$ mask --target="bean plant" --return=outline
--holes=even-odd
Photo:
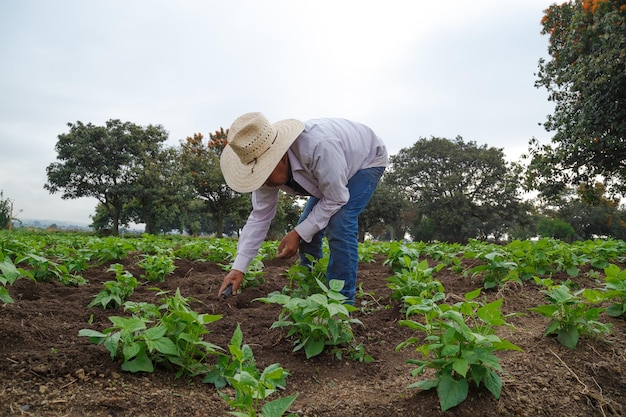
[[[87,306],[91,307],[99,305],[104,309],[120,307],[129,296],[133,294],[135,288],[137,287],[138,283],[137,279],[128,271],[124,270],[123,264],[111,264],[107,271],[110,272],[115,272],[116,277],[116,281],[107,281],[103,283],[105,288],[96,295],[95,295],[93,300]]]
[[[601,297],[610,303],[606,310],[607,314],[613,317],[617,317],[626,318],[626,269],[622,270],[616,265],[612,264],[604,268],[605,276],[605,287]]]
[[[10,295],[6,287],[7,285],[13,285],[16,280],[22,278],[28,278],[33,279],[32,274],[24,269],[16,267],[9,256],[7,256],[0,252],[0,302],[7,304],[14,303],[13,299]]]
[[[211,372],[204,378],[203,382],[212,383],[220,390],[229,384],[234,390],[234,397],[230,396],[221,390],[220,395],[230,406],[239,411],[231,411],[230,414],[241,417],[280,417],[284,415],[295,400],[297,395],[290,396],[263,403],[266,399],[280,389],[284,389],[289,372],[277,364],[268,365],[261,373],[257,368],[252,350],[249,345],[243,343],[243,334],[238,324],[229,343],[228,348],[230,355],[224,354],[219,354],[217,363]]]
[[[156,295],[163,296],[160,307],[150,303],[125,302],[123,307],[132,312],[131,317],[112,316],[108,318],[114,325],[100,332],[92,329],[80,329],[79,336],[89,337],[91,342],[103,345],[110,353],[112,359],[122,358],[122,369],[131,372],[152,372],[156,363],[178,368],[177,376],[206,374],[209,369],[204,360],[209,356],[217,354],[222,348],[201,339],[209,332],[206,325],[220,319],[221,315],[198,314],[189,307],[189,299],[181,296],[179,288],[173,297],[162,291]]]
[[[434,267],[429,267],[427,260],[420,261],[407,256],[397,261],[396,267],[399,271],[395,272],[394,276],[387,278],[387,287],[392,290],[390,298],[398,301],[410,296],[429,297],[435,293],[444,291],[441,283],[433,278],[433,274],[443,268],[444,264],[438,264]],[[406,266],[399,268],[399,262],[404,262]]]
[[[267,297],[255,299],[262,302],[279,304],[283,306],[278,319],[272,324],[271,328],[290,328],[287,337],[293,336],[295,340],[294,352],[304,349],[307,359],[319,355],[324,350],[325,346],[332,346],[337,359],[342,359],[341,345],[350,346],[354,339],[352,325],[357,324],[362,325],[362,321],[350,317],[350,313],[357,310],[354,306],[345,303],[346,297],[340,293],[344,283],[339,280],[331,280],[328,287],[317,278],[317,284],[323,292],[310,295],[306,298],[292,297],[286,294],[273,293]]]
[[[140,277],[152,282],[160,282],[164,281],[166,276],[173,273],[176,268],[173,256],[165,252],[152,255],[143,254],[143,259],[137,264],[145,271]]]
[[[44,256],[32,253],[26,253],[17,258],[15,262],[17,264],[23,263],[28,265],[34,279],[39,282],[48,282],[52,280],[56,280],[65,285],[82,285],[87,282],[83,277],[74,273],[71,273],[66,265],[58,263]]]
[[[467,252],[465,257],[473,257],[481,260],[485,263],[470,268],[468,272],[475,276],[481,275],[483,282],[483,288],[488,289],[498,287],[509,281],[517,282],[521,283],[518,272],[518,264],[510,259],[505,252],[489,248],[484,252],[480,251],[476,253]]]
[[[451,305],[437,302],[425,298],[407,309],[407,317],[420,312],[423,316],[423,322],[410,319],[402,320],[398,324],[426,333],[425,341],[418,337],[411,337],[397,346],[397,350],[416,344],[416,351],[422,355],[422,359],[411,359],[407,362],[419,366],[411,372],[414,377],[430,369],[435,371],[434,378],[420,381],[410,385],[409,388],[420,388],[426,390],[436,388],[442,411],[455,407],[464,401],[467,397],[470,382],[474,382],[477,386],[484,385],[496,399],[500,397],[502,382],[499,374],[502,370],[499,359],[493,352],[501,350],[522,350],[517,346],[496,335],[496,328],[507,324],[501,312],[502,298],[486,304],[475,300],[480,294],[480,288],[465,295],[465,301]],[[439,292],[438,299],[443,298]]]
[[[310,262],[310,267],[297,263],[291,266],[286,273],[290,284],[283,289],[286,293],[293,297],[299,297],[304,298],[313,294],[322,292],[316,281],[326,282],[326,273],[329,257],[324,257],[316,260],[311,255],[307,255]]]
[[[593,306],[603,300],[597,297],[597,293],[589,289],[583,289],[573,292],[566,284],[553,285],[553,280],[535,277],[535,281],[546,288],[540,291],[547,296],[549,303],[528,309],[550,319],[543,336],[556,335],[559,342],[572,350],[577,346],[580,336],[587,336],[598,335],[610,332],[611,328],[610,324],[603,323],[598,320],[600,313],[604,311],[603,307]]]

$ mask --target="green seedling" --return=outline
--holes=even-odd
[[[522,283],[518,273],[518,264],[508,259],[505,253],[497,251],[488,251],[490,252],[476,254],[477,258],[482,260],[486,263],[469,269],[469,273],[473,276],[482,275],[484,289],[488,289],[500,286],[509,281]]]
[[[304,349],[307,359],[319,355],[324,350],[325,346],[333,346],[336,357],[341,360],[341,345],[350,345],[354,338],[352,324],[362,325],[361,321],[350,317],[350,313],[356,310],[356,307],[345,303],[346,299],[340,292],[344,285],[343,281],[331,280],[328,287],[319,280],[316,280],[321,292],[309,296],[305,298],[294,297],[284,294],[275,293],[265,298],[255,299],[265,303],[275,303],[283,306],[277,321],[272,324],[271,328],[290,328],[287,337],[295,337],[294,352]]]
[[[551,303],[528,309],[550,319],[543,336],[556,334],[558,342],[573,350],[577,345],[580,337],[592,336],[610,332],[611,326],[597,320],[604,308],[592,306],[601,300],[593,290],[583,289],[572,293],[568,285],[552,285],[552,280],[535,277],[536,283],[547,288],[541,291]]]
[[[13,285],[16,280],[22,278],[28,278],[33,279],[32,274],[29,272],[15,266],[9,257],[0,252],[0,302],[7,304],[14,303],[13,299],[10,295],[6,287],[7,285]]]
[[[135,303],[127,302],[123,305],[133,313],[131,317],[112,316],[108,318],[114,325],[100,332],[92,329],[81,329],[78,336],[89,337],[91,342],[103,345],[109,352],[112,359],[122,359],[122,369],[131,372],[153,372],[156,363],[178,368],[177,376],[206,374],[210,369],[204,362],[207,356],[217,354],[222,348],[203,340],[203,336],[209,333],[206,325],[220,319],[220,315],[197,314],[189,306],[189,300],[181,296],[178,288],[174,296],[169,296],[162,292],[157,293],[164,296],[159,307],[148,303]]]
[[[417,313],[423,314],[424,322],[407,319],[398,324],[426,333],[425,342],[420,344],[421,338],[412,337],[397,346],[398,350],[410,345],[416,345],[416,351],[422,355],[423,359],[411,359],[406,362],[419,366],[411,372],[414,377],[431,368],[436,372],[434,378],[413,383],[408,388],[420,388],[424,390],[436,388],[440,403],[441,410],[445,411],[462,403],[467,398],[470,381],[479,386],[483,384],[495,398],[499,398],[503,386],[499,373],[502,369],[498,358],[493,352],[500,350],[522,350],[517,346],[495,335],[495,329],[506,324],[501,311],[502,298],[486,305],[474,300],[481,294],[479,289],[465,295],[465,301],[453,305],[439,304],[434,300],[424,299],[419,303],[410,306],[407,311],[407,316]]]
[[[227,385],[234,387],[234,397],[229,397],[225,392],[220,391],[220,395],[230,406],[239,411],[231,411],[230,414],[240,417],[280,417],[284,415],[295,400],[297,395],[290,396],[263,403],[268,397],[272,395],[279,389],[284,389],[289,372],[277,364],[268,365],[262,372],[258,372],[252,350],[247,344],[243,344],[243,334],[238,324],[228,346],[230,355],[220,354],[216,365],[212,371],[204,378],[203,382],[212,383],[220,390]]]
[[[445,266],[441,264],[431,268],[426,260],[418,261],[406,256],[403,261],[407,262],[405,267],[396,272],[394,276],[387,278],[387,287],[393,290],[389,298],[400,301],[406,297],[418,296],[417,297],[429,298],[437,292],[443,292],[443,285],[433,277],[433,273],[438,271]]]
[[[611,303],[606,310],[607,314],[613,317],[617,317],[626,318],[626,269],[622,270],[616,265],[611,264],[611,265],[604,269],[605,275],[605,291],[603,295],[603,298]]]
[[[137,287],[138,283],[137,279],[129,272],[124,270],[123,264],[111,264],[107,271],[116,273],[116,281],[107,281],[103,283],[105,288],[97,294],[88,306],[91,307],[98,305],[105,309],[120,307],[129,296],[133,294],[135,288]]]
[[[137,265],[143,269],[144,269],[144,273],[139,276],[151,282],[160,282],[164,281],[166,276],[174,272],[176,268],[173,257],[167,254],[157,254],[155,255],[143,255],[143,259]]]
[[[66,265],[60,264],[43,256],[31,253],[28,253],[21,256],[15,263],[17,264],[24,263],[28,264],[31,269],[31,274],[34,279],[39,282],[47,282],[54,279],[66,285],[82,285],[86,283],[86,280],[81,276],[70,273]]]

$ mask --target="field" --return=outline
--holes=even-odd
[[[474,243],[466,245],[417,245],[400,257],[409,269],[411,253],[433,266],[444,264],[432,276],[445,287],[445,303],[452,304],[463,301],[466,293],[483,287],[487,275],[498,284],[481,292],[480,299],[486,303],[502,298],[501,308],[511,326],[498,327],[498,335],[520,347],[522,351],[506,350],[496,352],[501,364],[502,392],[498,400],[483,386],[470,386],[467,400],[443,413],[436,390],[407,389],[407,385],[433,376],[431,370],[415,378],[410,373],[416,366],[405,362],[422,356],[412,347],[396,350],[396,346],[411,337],[424,338],[423,334],[398,323],[407,318],[402,300],[394,300],[387,279],[397,274],[389,260],[393,249],[405,251],[404,245],[374,244],[364,247],[358,278],[361,288],[353,316],[364,324],[353,326],[355,341],[363,346],[373,362],[337,358],[329,351],[307,359],[303,351],[293,352],[294,345],[284,329],[270,329],[281,311],[281,306],[254,301],[288,285],[287,273],[296,261],[272,259],[272,246],[259,257],[264,266],[260,284],[222,301],[215,296],[225,274],[222,264],[229,264],[223,251],[214,241],[197,239],[204,244],[204,256],[191,256],[179,249],[193,240],[99,238],[65,234],[62,239],[36,233],[30,234],[0,235],[0,250],[21,269],[39,273],[36,279],[20,278],[5,286],[14,303],[0,304],[0,415],[65,416],[226,416],[231,409],[212,384],[202,382],[202,376],[177,376],[176,370],[159,365],[151,372],[123,372],[120,359],[112,360],[106,348],[78,335],[82,329],[103,330],[111,325],[110,316],[130,316],[123,308],[87,307],[106,282],[116,278],[108,267],[119,263],[140,282],[127,300],[159,304],[156,287],[173,295],[177,288],[195,312],[222,316],[208,325],[205,340],[227,350],[238,324],[245,343],[251,347],[259,370],[277,362],[290,373],[284,388],[268,399],[299,395],[288,411],[299,416],[566,416],[626,416],[626,323],[623,317],[611,317],[604,310],[596,320],[611,325],[610,332],[580,338],[575,348],[567,348],[553,336],[543,336],[549,319],[529,309],[548,303],[540,285],[526,274],[552,279],[555,284],[567,283],[573,289],[602,288],[605,276],[603,262],[625,268],[626,250],[623,242],[589,243],[573,246],[551,241],[544,246],[542,270],[536,261],[531,272],[528,252],[522,256],[520,247]],[[145,256],[165,244],[173,248],[175,270],[158,283],[139,278],[147,271],[139,265]],[[105,257],[95,245],[129,242],[125,249]],[[86,283],[67,282],[72,275],[84,278]],[[488,253],[504,254],[508,259],[500,259]],[[221,390],[228,395],[234,395],[232,387]],[[38,257],[24,257],[24,253],[36,253]],[[222,261],[210,255],[216,250]],[[52,273],[46,277],[42,264]],[[58,265],[72,265],[65,270]]]

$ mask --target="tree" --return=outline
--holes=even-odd
[[[11,221],[12,214],[11,206],[12,208],[12,202],[8,198],[6,199],[3,198],[3,191],[0,190],[0,230],[5,229],[9,229]]]
[[[539,234],[544,237],[549,237],[566,241],[571,243],[574,239],[575,235],[575,230],[569,223],[562,219],[557,217],[552,218],[545,218],[539,221],[537,228]]]
[[[575,0],[548,7],[542,21],[542,34],[550,36],[549,48],[550,60],[540,60],[535,87],[545,87],[549,93],[549,100],[555,103],[554,113],[548,117],[544,125],[547,130],[555,132],[550,145],[542,145],[535,139],[530,140],[530,160],[527,187],[538,190],[547,197],[554,196],[569,185],[576,186],[581,183],[593,184],[598,178],[605,181],[613,193],[626,191],[626,52],[626,5],[623,0]]]
[[[426,240],[434,239],[447,241],[462,242],[470,238],[475,238],[482,234],[502,234],[528,209],[521,201],[520,190],[521,167],[505,162],[502,149],[478,145],[474,142],[465,142],[460,136],[453,140],[432,137],[431,139],[421,138],[410,148],[401,149],[399,153],[391,157],[391,166],[387,176],[389,181],[403,188],[414,205],[416,220],[411,233],[415,239]]]
[[[196,133],[191,137],[187,137],[185,142],[181,143],[181,167],[185,172],[197,196],[205,201],[208,215],[212,218],[218,236],[222,236],[226,219],[231,216],[241,221],[241,212],[250,212],[250,200],[241,194],[234,191],[226,185],[220,166],[220,157],[223,149],[227,143],[227,131],[222,128],[211,134],[208,141],[204,144],[204,136],[200,133]]]
[[[155,155],[161,151],[162,144],[167,138],[167,132],[160,126],[150,125],[142,127],[132,123],[113,119],[106,122],[106,126],[97,126],[80,122],[68,123],[69,133],[60,134],[55,148],[58,162],[51,163],[46,169],[48,181],[43,187],[53,193],[63,191],[62,199],[74,199],[84,197],[95,197],[111,219],[112,234],[117,235],[120,223],[123,215],[123,207],[132,201],[138,190],[138,179],[143,175],[149,155]]]
[[[369,203],[359,217],[359,241],[363,242],[366,232],[378,237],[386,235],[389,239],[398,240],[403,239],[405,234],[408,230],[406,219],[410,217],[411,207],[411,203],[409,199],[405,194],[403,189],[387,180],[387,176],[383,176]]]
[[[137,223],[145,223],[145,233],[155,234],[183,228],[180,220],[185,205],[193,196],[191,187],[185,183],[184,177],[179,171],[179,156],[177,150],[170,148],[159,150],[153,154],[144,154],[143,169],[137,180],[137,185],[133,200],[125,208],[129,213],[129,217]]]
[[[559,200],[556,208],[546,211],[552,217],[557,217],[570,224],[575,233],[575,238],[586,240],[601,236],[608,236],[618,239],[626,238],[626,223],[623,211],[619,207],[619,200],[606,196],[604,184],[597,183],[592,186],[581,185],[576,189],[568,188]]]

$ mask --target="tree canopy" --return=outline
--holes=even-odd
[[[194,191],[195,195],[204,201],[207,215],[211,216],[217,235],[221,236],[224,231],[225,221],[229,217],[236,223],[242,223],[251,207],[250,199],[234,191],[227,185],[222,174],[219,161],[223,149],[227,143],[226,138],[229,131],[222,128],[210,134],[207,142],[201,133],[196,133],[181,143],[181,167],[184,171]]]
[[[452,140],[434,137],[429,139],[421,138],[410,148],[401,149],[397,155],[391,156],[391,167],[388,180],[401,187],[414,205],[417,218],[411,233],[416,239],[429,240],[462,241],[482,235],[501,236],[527,209],[521,202],[520,191],[520,168],[505,162],[502,149],[478,145],[474,142],[465,142],[460,136]]]
[[[161,126],[149,125],[144,127],[131,123],[113,119],[106,122],[105,126],[97,126],[80,122],[68,123],[69,132],[58,135],[58,139],[55,149],[57,153],[57,162],[53,162],[46,168],[48,181],[43,187],[53,193],[62,192],[62,199],[74,199],[84,197],[95,197],[110,216],[112,223],[112,232],[117,235],[122,215],[124,204],[129,204],[140,190],[138,181],[148,167],[147,161],[158,157],[162,149],[162,144],[167,138],[167,133]]]
[[[559,5],[555,4],[546,9],[542,22],[542,34],[549,36],[549,60],[540,60],[536,86],[545,88],[549,93],[549,100],[555,103],[554,113],[548,117],[544,125],[547,130],[555,132],[550,145],[542,145],[535,138],[531,142],[527,187],[539,190],[546,197],[555,196],[569,185],[577,186],[582,183],[593,184],[599,179],[605,182],[613,192],[623,193],[626,189],[626,5],[623,0],[573,0]]]

